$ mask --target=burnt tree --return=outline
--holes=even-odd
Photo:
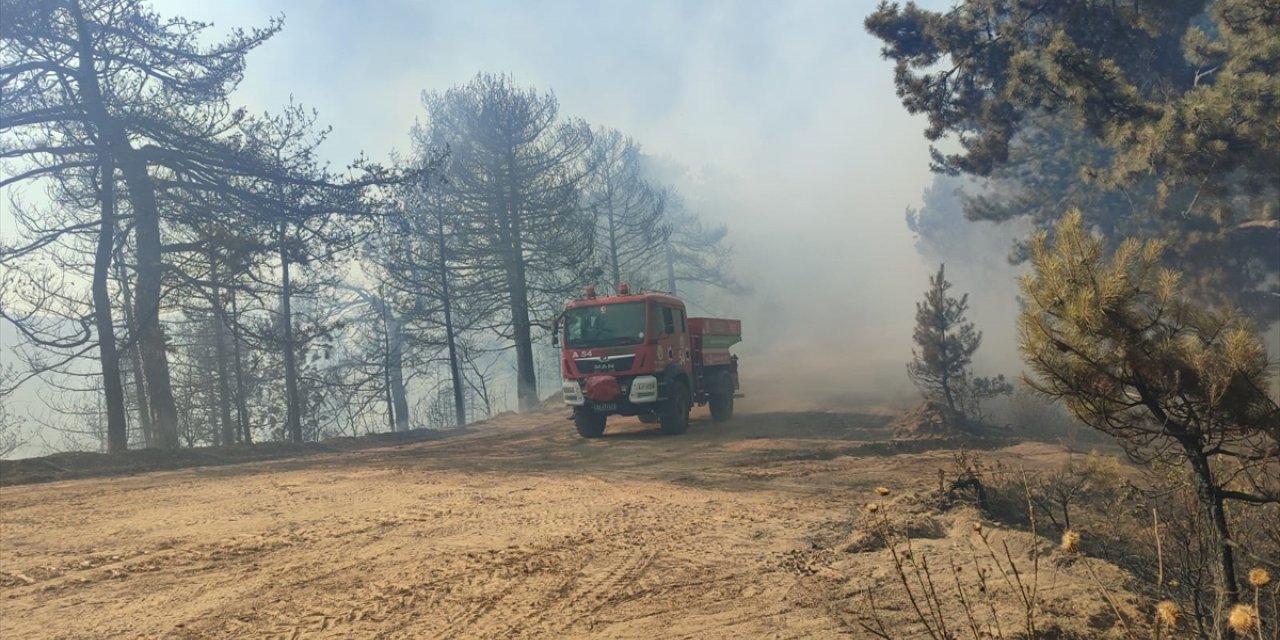
[[[592,134],[582,121],[561,121],[555,96],[516,86],[509,77],[481,74],[464,86],[423,96],[429,122],[415,131],[416,142],[424,147],[450,150],[442,188],[456,224],[452,233],[457,242],[453,257],[471,286],[505,308],[507,319],[491,327],[512,343],[517,366],[517,395],[521,411],[533,408],[538,401],[533,345],[536,328],[547,325],[556,305],[581,284],[591,254],[595,229],[592,218],[579,206]]]

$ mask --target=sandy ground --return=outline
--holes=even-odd
[[[953,452],[914,444],[906,451],[885,446],[887,417],[867,414],[789,413],[740,414],[726,424],[714,424],[700,411],[687,435],[668,438],[633,420],[619,420],[599,441],[580,440],[562,412],[500,418],[449,439],[300,459],[0,488],[0,638],[560,638],[779,638],[870,637],[859,621],[867,619],[866,589],[882,589],[890,618],[906,611],[888,595],[895,576],[885,569],[884,550],[853,554],[845,547],[877,485],[900,494],[937,485],[937,469],[948,466]],[[1061,460],[1062,450],[1049,444],[1022,444],[987,454],[1034,468]],[[1065,578],[1043,586],[1048,600],[1073,598]],[[894,635],[909,637],[922,630],[904,624]]]

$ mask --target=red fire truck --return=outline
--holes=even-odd
[[[569,303],[554,327],[554,340],[562,349],[563,394],[565,403],[573,408],[573,419],[580,435],[589,439],[602,436],[609,415],[638,416],[646,423],[658,422],[665,434],[680,434],[687,430],[691,406],[708,404],[714,421],[730,419],[739,388],[737,356],[730,353],[730,348],[742,340],[740,320],[686,316],[685,303],[672,295],[654,292],[630,293],[626,284],[620,284],[617,295],[597,297],[593,288],[588,288],[586,297]]]

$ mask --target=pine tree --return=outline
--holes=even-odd
[[[1090,426],[1113,436],[1137,459],[1172,457],[1185,463],[1194,477],[1201,505],[1215,535],[1220,612],[1239,599],[1231,516],[1240,509],[1280,505],[1280,408],[1267,391],[1271,374],[1266,350],[1252,324],[1235,312],[1215,310],[1189,301],[1181,294],[1180,274],[1160,267],[1163,242],[1126,240],[1108,261],[1103,241],[1085,232],[1080,212],[1072,212],[1057,226],[1052,244],[1044,231],[1032,243],[1034,272],[1021,280],[1026,304],[1019,322],[1020,348],[1034,375],[1026,383],[1047,397],[1064,401],[1073,415]]]
[[[593,136],[584,121],[561,118],[555,95],[519,86],[508,76],[480,74],[465,85],[422,97],[430,121],[414,130],[415,142],[425,148],[448,150],[449,156],[440,189],[453,221],[451,261],[459,276],[454,282],[487,294],[488,302],[476,302],[492,308],[493,328],[504,339],[510,340],[517,364],[517,395],[521,411],[533,409],[539,401],[534,346],[538,332],[548,326],[565,298],[585,284],[596,229],[591,215],[580,206],[587,171],[586,160]]]
[[[1213,305],[1230,304],[1267,323],[1280,320],[1276,272],[1280,267],[1280,206],[1280,142],[1275,123],[1280,122],[1280,6],[1272,0],[1142,0],[1118,3],[1070,0],[1048,3],[1012,3],[999,0],[965,0],[943,11],[929,11],[913,3],[883,3],[865,20],[866,29],[884,42],[883,55],[895,63],[895,85],[907,111],[928,116],[927,139],[955,141],[934,150],[934,170],[993,179],[997,188],[967,205],[969,217],[996,220],[1023,217],[1050,231],[1066,209],[1077,208],[1116,245],[1137,234],[1165,239],[1164,263],[1187,271],[1187,292]]]
[[[960,412],[961,392],[965,385],[973,355],[980,346],[982,337],[971,322],[966,322],[965,315],[968,308],[968,295],[964,294],[958,299],[946,295],[952,284],[945,279],[945,265],[941,265],[937,274],[930,278],[930,287],[922,302],[917,303],[916,322],[913,338],[919,349],[913,349],[914,360],[906,366],[909,377],[928,398],[942,399],[952,412]]]
[[[595,260],[610,287],[626,281],[637,289],[651,287],[662,279],[658,274],[662,267],[665,194],[644,179],[640,144],[616,130],[602,128],[595,131],[589,156],[592,170],[586,181],[582,206],[595,217],[597,229]]]

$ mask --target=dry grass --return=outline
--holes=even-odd
[[[876,503],[878,509],[866,512],[849,551],[882,553],[889,583],[864,589],[865,613],[858,622],[863,631],[880,638],[927,637],[936,640],[959,638],[1064,638],[1127,637],[1122,631],[1136,612],[1127,601],[1108,604],[1102,597],[1082,598],[1093,591],[1092,581],[1102,579],[1088,561],[1083,562],[1034,534],[984,525],[977,510],[962,508],[944,512],[921,496],[900,496],[892,501]],[[1107,582],[1123,581],[1123,573],[1102,562]],[[861,531],[868,531],[875,545],[868,544]],[[921,524],[922,520],[933,523],[932,529]],[[924,537],[912,534],[928,530]],[[902,624],[904,614],[910,625]]]
[[[864,515],[870,536],[855,537],[850,551],[882,550],[897,593],[868,589],[865,598],[869,613],[860,625],[876,637],[983,638],[1087,637],[1220,638],[1228,629],[1239,638],[1280,640],[1278,587],[1272,577],[1280,552],[1268,530],[1279,520],[1274,505],[1232,514],[1241,522],[1237,542],[1241,555],[1257,562],[1240,579],[1247,586],[1240,603],[1228,611],[1215,610],[1216,595],[1212,587],[1212,547],[1193,492],[1184,478],[1156,465],[1148,474],[1112,458],[1095,455],[1073,460],[1058,470],[1034,474],[986,464],[978,455],[958,451],[951,469],[940,472],[937,492],[929,498],[885,500],[887,489]],[[1064,571],[1080,572],[1088,579],[1094,627],[1083,631],[1070,625],[1070,618],[1084,618],[1078,610],[1064,615],[1046,604],[1042,586],[1067,582]],[[945,521],[950,513],[970,513],[965,506],[981,513],[958,524],[971,536],[949,554],[926,553],[939,536],[919,536],[921,520]],[[1005,529],[997,538],[981,516],[1018,529],[1026,542],[1016,544]],[[885,621],[905,612],[920,631],[908,634]],[[1101,630],[1099,608],[1106,609],[1113,624]],[[1047,544],[1042,536],[1056,535],[1059,544]],[[921,507],[932,499],[934,512]]]

